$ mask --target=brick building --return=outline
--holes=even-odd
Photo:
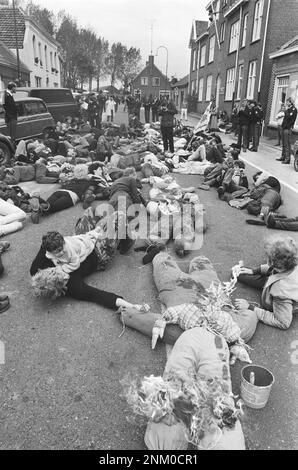
[[[193,26],[189,46],[191,50],[189,93],[197,95],[197,112],[203,113],[211,99],[214,99],[219,110],[224,110],[230,115],[234,103],[239,104],[242,98],[255,99],[261,102],[266,113],[272,69],[272,60],[268,57],[297,33],[298,15],[297,0],[214,0],[206,5],[206,11],[213,10],[213,14],[208,23],[196,21]]]
[[[30,79],[30,86],[37,87],[61,87],[61,74],[60,65],[61,67],[60,47],[59,43],[41,26],[34,21],[27,13],[20,8],[16,8],[17,38],[20,60],[31,70]],[[0,40],[14,53],[16,53],[16,37],[15,32],[13,8],[0,5]]]
[[[277,127],[276,116],[283,102],[284,104],[287,97],[292,97],[298,109],[298,35],[285,44],[277,51],[269,55],[269,57],[272,61],[272,73],[269,91],[268,103],[266,119],[267,133],[270,137],[277,137]],[[294,133],[298,133],[298,117],[294,127]],[[293,141],[297,139],[297,135],[293,137]]]
[[[171,86],[169,81],[165,75],[155,66],[154,61],[154,56],[149,54],[149,59],[147,63],[145,68],[135,77],[131,84],[131,93],[143,97],[147,96],[149,98],[150,96],[159,98],[164,95],[170,95]]]

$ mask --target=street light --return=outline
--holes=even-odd
[[[167,87],[168,75],[168,48],[165,46],[160,46],[157,48],[156,55],[157,57],[158,55],[158,50],[161,48],[165,49],[167,53],[166,60],[166,86],[165,91],[167,91]]]

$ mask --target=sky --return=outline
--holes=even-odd
[[[78,21],[79,26],[92,28],[98,35],[105,38],[109,43],[120,42],[129,47],[135,47],[140,49],[142,56],[142,62],[144,66],[151,51],[151,24],[153,24],[153,55],[155,55],[159,46],[164,46],[168,48],[168,77],[175,76],[180,79],[189,73],[190,50],[188,46],[193,19],[207,20],[208,16],[205,8],[209,0],[74,0],[33,0],[34,3],[47,8],[55,13],[64,10]],[[167,54],[165,48],[160,48],[154,60],[158,68],[164,73],[166,72],[166,64]]]

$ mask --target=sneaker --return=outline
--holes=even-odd
[[[207,192],[210,188],[209,185],[204,184],[200,184],[199,186],[198,184],[198,189],[207,190]]]
[[[221,186],[217,189],[218,197],[221,198],[223,197],[225,192],[223,187]]]
[[[10,247],[10,243],[6,241],[2,241],[4,242],[0,242],[0,255],[7,251]]]
[[[7,300],[0,302],[0,314],[4,313],[4,312],[10,308],[10,302],[8,298]]]
[[[151,246],[153,247],[149,247],[149,248],[146,255],[142,258],[144,259],[142,260],[144,265],[149,264],[160,251],[162,251],[163,248],[164,250],[164,246],[161,250],[161,247],[159,246]]]
[[[246,223],[251,225],[266,226],[266,225],[265,221],[258,219],[260,220],[256,219],[246,219]]]

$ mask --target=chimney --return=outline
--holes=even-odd
[[[154,63],[154,56],[153,55],[149,55],[149,62],[148,63],[150,67],[153,67]]]

